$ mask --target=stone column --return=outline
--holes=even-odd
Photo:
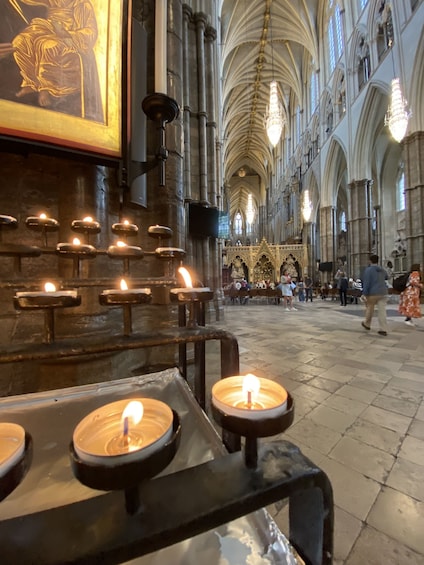
[[[372,181],[366,179],[355,181],[349,184],[350,210],[350,218],[348,223],[349,229],[348,229],[350,249],[349,257],[350,275],[356,278],[362,276],[362,272],[369,262],[369,257],[372,246],[372,221],[371,198],[371,189]]]
[[[205,30],[206,52],[206,81],[207,103],[207,152],[208,196],[209,203],[213,207],[217,207],[217,185],[216,181],[217,171],[217,165],[215,148],[216,130],[217,125],[215,117],[216,101],[215,96],[217,84],[216,85],[215,68],[214,46],[217,36],[216,30],[209,26]]]
[[[334,266],[334,257],[335,253],[334,236],[335,231],[334,220],[335,209],[331,206],[320,208],[320,258],[321,262],[333,262],[333,268]],[[324,282],[328,282],[331,276],[327,272],[323,274]]]
[[[423,206],[424,198],[424,132],[416,132],[407,138],[404,142],[405,178],[406,220],[406,230],[407,252],[410,264],[419,263],[424,268],[424,233],[423,229],[424,221],[424,210]]]
[[[197,54],[198,97],[199,133],[199,177],[200,199],[201,203],[208,205],[207,166],[207,137],[206,130],[207,118],[206,95],[206,68],[205,45],[205,29],[207,21],[207,16],[202,13],[195,14],[196,32]]]
[[[184,145],[184,195],[186,200],[191,200],[191,114],[190,83],[190,53],[189,30],[189,23],[192,17],[192,10],[185,3],[183,6],[183,101]]]

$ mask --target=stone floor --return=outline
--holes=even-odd
[[[225,306],[225,319],[214,325],[225,328],[236,336],[239,341],[241,374],[250,373],[276,380],[289,390],[295,400],[295,421],[283,436],[297,445],[306,456],[327,473],[333,486],[335,502],[335,532],[334,565],[424,565],[424,319],[417,321],[416,327],[408,327],[397,313],[396,304],[387,304],[389,332],[387,337],[378,335],[377,318],[373,320],[372,329],[368,332],[361,327],[364,311],[363,305],[339,306],[338,302],[317,300],[312,303],[295,303],[297,311],[287,311],[281,306],[256,303]],[[287,532],[287,505],[279,503],[270,509],[282,531]],[[212,363],[219,364],[213,344],[207,344],[208,373]]]

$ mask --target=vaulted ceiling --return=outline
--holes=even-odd
[[[222,78],[224,151],[224,174],[226,183],[230,183],[241,167],[258,176],[264,184],[268,180],[267,166],[272,163],[272,149],[265,131],[264,119],[269,101],[269,87],[271,80],[276,79],[285,113],[289,116],[295,106],[302,103],[306,70],[312,61],[318,61],[318,48],[317,31],[318,9],[323,0],[223,0],[221,14],[222,36]],[[240,195],[233,195],[236,201],[240,203]]]

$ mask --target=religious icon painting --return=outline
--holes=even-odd
[[[126,28],[124,20],[125,0],[0,0],[0,77],[0,135],[37,143],[46,144],[117,158],[121,156],[122,92],[122,41]]]

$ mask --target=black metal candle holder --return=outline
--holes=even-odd
[[[199,313],[199,307],[212,300],[214,295],[213,291],[206,287],[197,287],[195,288],[172,288],[170,291],[171,302],[177,303],[181,306],[187,306],[189,311],[189,318],[186,323],[186,326],[194,329],[198,327]]]
[[[85,235],[85,243],[89,244],[90,235],[95,235],[101,232],[101,228],[100,223],[94,220],[83,219],[81,220],[73,220],[71,224],[71,228],[74,232]]]
[[[148,235],[151,237],[156,239],[158,247],[162,246],[163,241],[167,241],[172,238],[173,233],[172,229],[166,226],[157,225],[153,225],[148,227]]]
[[[31,435],[27,432],[25,432],[25,446],[23,454],[15,464],[6,472],[4,476],[0,478],[0,502],[15,490],[22,481],[27,473],[31,465],[33,454],[33,443]]]
[[[80,278],[81,270],[81,260],[94,259],[97,255],[97,251],[95,247],[91,245],[87,244],[81,244],[77,245],[72,243],[59,243],[56,248],[56,253],[60,256],[66,258],[72,259],[73,263],[73,278]]]
[[[25,223],[27,228],[33,231],[41,233],[43,240],[44,245],[46,248],[48,244],[47,237],[48,233],[58,232],[60,225],[56,219],[42,216],[31,216],[26,219]]]
[[[129,245],[126,244],[122,246],[117,244],[109,246],[107,253],[108,257],[112,259],[118,259],[122,260],[123,264],[123,275],[130,275],[130,261],[143,259],[144,255],[144,252],[141,247]]]
[[[181,423],[178,413],[172,409],[173,414],[172,431],[172,436],[165,444],[142,459],[135,460],[125,463],[118,464],[112,467],[98,464],[84,462],[76,453],[73,440],[70,445],[71,466],[75,477],[84,485],[94,489],[106,491],[119,490],[124,490],[126,510],[128,514],[135,514],[140,507],[139,490],[139,484],[157,475],[170,464],[178,449],[181,437]]]
[[[294,405],[292,396],[287,392],[287,407],[286,411],[269,416],[265,415],[260,418],[252,419],[247,416],[229,414],[222,409],[217,407],[212,400],[211,409],[214,420],[225,430],[234,434],[245,438],[244,451],[244,460],[247,467],[252,468],[256,468],[258,459],[258,438],[263,437],[269,437],[283,432],[292,424],[294,417]]]
[[[111,230],[113,234],[117,235],[125,241],[130,237],[135,237],[138,233],[138,225],[127,222],[118,222],[113,224],[112,225]]]
[[[73,294],[69,291],[63,291],[65,294],[58,296],[57,292],[43,292],[28,292],[16,293],[13,300],[15,309],[20,310],[43,310],[44,314],[44,329],[45,343],[52,343],[55,339],[55,324],[54,313],[56,309],[61,308],[78,307],[81,303],[81,296],[77,294]]]
[[[132,306],[143,304],[147,304],[151,302],[151,291],[148,287],[144,289],[112,290],[104,290],[99,296],[99,303],[104,306],[119,306],[123,308],[124,329],[123,334],[125,336],[130,336],[132,332]]]
[[[0,215],[0,244],[2,241],[3,230],[12,230],[17,229],[18,226],[18,222],[16,218],[12,216],[8,215]]]

